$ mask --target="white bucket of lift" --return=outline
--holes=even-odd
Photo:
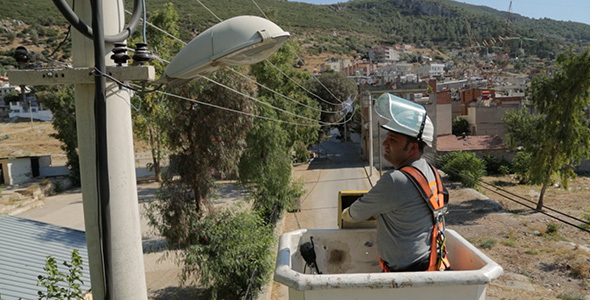
[[[451,300],[470,299],[485,299],[487,284],[503,274],[503,268],[493,261],[454,231],[447,229],[445,233],[447,237],[447,247],[453,271],[383,273],[379,266],[377,256],[376,229],[320,230],[309,230],[304,229],[282,234],[280,241],[274,280],[289,287],[289,300],[341,299],[350,299],[447,299]],[[299,250],[300,245],[310,241],[312,236],[317,266],[321,274],[313,274],[311,269],[306,264]]]

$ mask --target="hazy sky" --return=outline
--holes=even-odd
[[[528,17],[535,18],[549,18],[557,20],[582,22],[590,25],[590,1],[586,0],[500,0],[460,0],[456,2],[462,2],[477,5],[481,5],[504,11],[508,11],[511,1],[512,3],[512,12]],[[297,2],[302,2],[318,4],[332,4],[340,2],[347,2],[343,0],[338,1],[334,0],[300,0]]]

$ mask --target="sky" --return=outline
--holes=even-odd
[[[508,11],[512,1],[512,12],[528,17],[537,19],[542,18],[548,18],[558,20],[580,22],[590,24],[590,1],[586,0],[498,0],[460,0],[456,1],[476,5],[486,6],[503,11]],[[317,4],[332,4],[340,2],[346,2],[346,0],[298,0],[297,2],[303,2]]]

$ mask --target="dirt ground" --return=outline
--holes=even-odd
[[[590,299],[590,254],[587,248],[590,244],[590,233],[567,224],[518,203],[514,200],[534,208],[538,197],[539,186],[520,185],[510,176],[502,177],[485,177],[483,182],[492,183],[495,187],[485,185],[489,190],[479,187],[479,193],[455,183],[446,184],[450,189],[450,212],[446,219],[448,228],[455,230],[504,268],[504,275],[490,284],[488,290],[488,299]],[[579,177],[570,183],[567,190],[554,186],[548,189],[544,200],[545,208],[544,212],[578,226],[584,225],[581,221],[587,222],[590,215],[588,200],[590,193],[590,177]],[[564,215],[570,215],[580,220],[570,219]]]
[[[447,183],[450,193],[450,212],[447,218],[447,227],[458,232],[504,268],[504,275],[490,284],[487,293],[488,299],[590,299],[590,233],[566,224],[542,213],[534,211],[540,187],[520,185],[510,176],[503,177],[485,177],[483,182],[492,183],[495,187],[483,185],[489,189],[479,188],[479,192],[465,188],[456,183]],[[27,122],[14,124],[0,123],[0,157],[23,155],[42,155],[51,154],[53,159],[65,161],[65,156],[60,148],[60,142],[48,136],[54,131],[49,122],[36,122],[32,124]],[[590,220],[590,177],[579,177],[570,183],[567,190],[562,187],[551,186],[548,190],[545,197],[545,213],[552,215],[578,226]],[[514,195],[501,192],[498,188],[508,191]],[[514,201],[515,200],[529,206],[528,208]],[[573,215],[577,220],[564,216]],[[497,192],[507,195],[501,197]]]

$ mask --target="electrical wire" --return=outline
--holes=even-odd
[[[276,66],[271,62],[267,59],[265,61],[271,65],[274,68],[279,71],[282,75],[286,77],[291,81],[304,90],[315,97],[319,100],[325,103],[332,105],[338,105],[342,102],[336,103],[334,103],[326,100],[322,98],[314,93],[310,91],[292,78],[281,70],[281,69]]]
[[[338,105],[344,101],[340,100],[337,104],[326,100],[305,88],[305,87],[286,74],[279,68],[267,59],[264,60],[268,63],[291,81],[301,88],[321,101],[331,105]],[[216,18],[217,18],[219,22],[223,20],[214,13],[205,5],[199,0],[195,0],[200,4]],[[338,99],[320,80],[312,76],[315,80],[319,82],[321,86],[325,88],[330,94],[334,99]],[[266,19],[270,20],[268,17],[256,2],[252,0],[253,2],[263,15]],[[293,51],[298,59],[301,61],[303,61],[297,54],[295,51]]]
[[[475,182],[475,185],[505,198],[509,200],[525,207],[532,210],[536,210],[536,207],[534,207],[515,199],[509,196],[517,197],[518,198],[534,204],[534,202],[513,193],[505,190],[493,184],[487,182],[483,180],[478,181],[473,177],[455,168],[449,167],[445,167],[445,171],[453,174],[465,179]],[[576,228],[583,231],[590,233],[589,229],[579,226],[561,218],[550,214],[543,210],[537,210],[540,213],[552,218],[565,224]],[[579,222],[585,225],[590,226],[590,222],[585,221],[578,218],[546,206],[544,206],[544,209],[554,212],[571,219]],[[440,161],[431,156],[425,156],[428,160],[435,163]],[[510,195],[510,196],[503,194],[497,191],[504,192]]]
[[[297,117],[305,119],[312,120],[312,119],[289,112],[277,107],[275,107],[270,104],[257,99],[248,95],[246,96],[255,101],[271,107],[274,109],[279,110]],[[315,120],[313,122],[319,122],[323,126],[330,126],[343,125],[352,120],[353,114],[349,119],[343,122],[326,122]],[[309,91],[295,81],[276,66],[269,61],[268,61],[270,65],[274,67],[292,81],[305,90],[320,99],[322,98],[318,96]],[[160,28],[149,22],[144,22],[169,36],[185,44],[185,42],[170,34],[164,30]],[[112,77],[105,74],[101,74],[120,84],[130,88],[135,91],[142,92],[141,90],[133,88],[130,86]],[[218,84],[235,92],[240,93],[236,90],[230,88],[206,77],[202,76],[204,78]],[[279,95],[288,99],[292,99],[280,93],[270,89],[271,88],[263,87],[270,90]],[[307,124],[303,124],[284,121],[283,122],[292,123],[290,124],[305,126],[310,126]],[[247,75],[240,73],[242,77],[246,78],[249,80],[251,80]],[[169,63],[170,62],[155,56],[158,60]],[[198,2],[208,10],[210,11],[203,3],[198,0],[195,0]],[[344,108],[340,111],[335,112],[342,112],[347,109]],[[220,20],[213,12],[211,12],[214,16]],[[330,104],[335,105],[337,104],[329,102],[325,101]],[[234,72],[239,72],[231,68],[230,69]],[[158,89],[152,90],[147,92],[157,91]],[[298,103],[297,101],[293,99],[296,103]],[[323,113],[327,111],[322,110]]]
[[[313,76],[311,77],[316,80],[333,98],[338,100],[338,97],[335,96],[330,89],[327,88],[317,77]],[[257,3],[255,0],[251,0],[254,4],[266,19],[270,20],[270,19],[261,8]],[[304,60],[300,57],[299,56],[295,50],[296,49],[291,48],[296,57],[300,60],[298,61],[304,62]],[[326,101],[319,97],[317,97],[323,101]],[[341,103],[343,102],[340,98],[339,102]],[[293,46],[289,45],[287,46],[291,47]],[[333,104],[335,103],[330,103]]]
[[[324,113],[339,113],[344,112],[348,108],[344,108],[338,111],[328,111],[307,105],[307,104],[299,102],[293,98],[289,97],[269,88],[246,75],[230,67],[229,68],[230,70],[249,81],[254,83],[259,86],[277,95],[282,97],[295,103],[306,107],[315,111],[318,111]]]
[[[143,13],[142,30],[143,43],[146,44],[147,44],[146,35],[146,25],[145,20],[147,20],[147,16],[146,18],[147,13],[146,10],[147,12],[145,1],[146,0],[142,0]]]
[[[216,84],[227,89],[232,91],[240,95],[248,98],[256,102],[287,114],[290,115],[306,120],[310,121],[317,122],[324,125],[333,125],[332,123],[328,123],[326,122],[320,121],[310,118],[296,114],[278,107],[276,107],[269,103],[258,99],[235,89],[226,85],[216,81],[208,77],[200,75],[199,77]]]
[[[156,91],[159,93],[171,97],[199,104],[223,110],[248,116],[262,119],[272,121],[274,121],[286,124],[301,126],[306,126],[310,127],[319,126],[316,124],[304,124],[291,122],[273,118],[269,117],[262,116],[254,114],[221,106],[210,103],[204,102],[189,98],[174,94],[162,91]]]
[[[65,0],[53,0],[54,4],[71,25],[75,27],[80,33],[87,37],[91,39],[93,38],[93,29],[82,21],[72,9]],[[134,0],[134,5],[133,14],[128,26],[118,33],[113,35],[108,35],[104,36],[104,40],[109,43],[118,42],[122,41],[130,37],[137,27],[139,20],[141,16],[141,10],[139,7],[141,4],[141,0]]]

